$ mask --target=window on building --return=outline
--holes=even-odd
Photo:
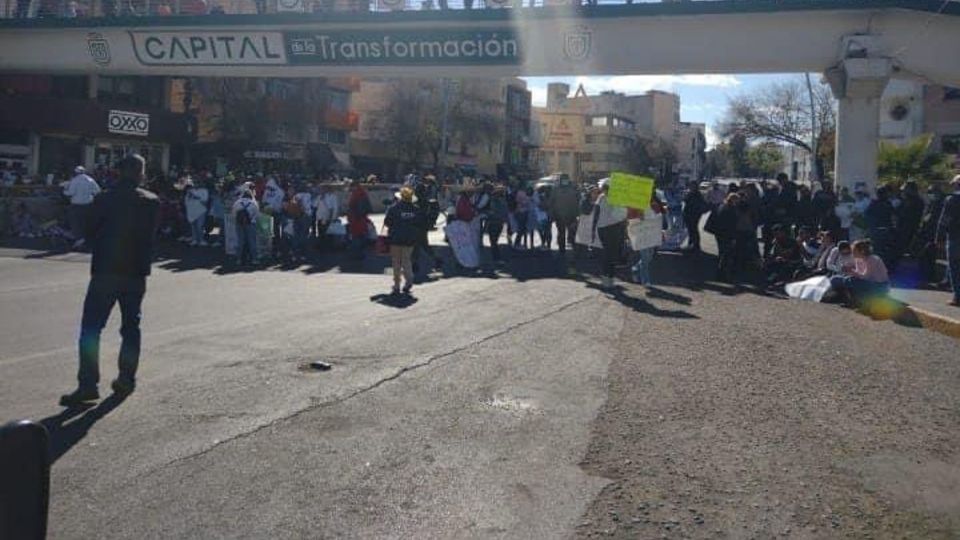
[[[604,116],[595,116],[590,118],[590,125],[593,126],[600,127],[609,125],[608,121],[608,117]]]
[[[330,110],[342,112],[346,112],[349,107],[349,100],[350,94],[346,92],[328,90],[327,95],[327,104]]]
[[[945,135],[941,137],[941,152],[949,154],[960,155],[960,134],[955,135]]]
[[[320,130],[321,134],[320,138],[321,142],[325,142],[331,144],[346,144],[346,138],[347,140],[346,132],[339,130],[325,129],[327,130]]]
[[[98,78],[97,93],[97,99],[109,103],[121,105],[130,105],[148,107],[160,107],[163,101],[164,86],[161,78],[153,77],[102,76]]]

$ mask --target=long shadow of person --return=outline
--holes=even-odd
[[[399,309],[404,309],[409,307],[418,302],[418,299],[408,294],[379,294],[370,297],[370,301],[379,304]]]
[[[86,436],[92,426],[119,406],[127,397],[113,394],[93,408],[68,408],[56,415],[45,418],[39,421],[47,430],[49,437],[49,454],[51,465],[55,462]]]

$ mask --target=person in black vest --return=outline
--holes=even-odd
[[[120,181],[112,188],[94,198],[85,231],[87,243],[92,247],[91,278],[84,303],[79,342],[78,389],[62,397],[60,402],[64,407],[81,406],[99,399],[99,351],[100,335],[115,304],[119,303],[122,321],[120,330],[122,341],[118,359],[119,375],[111,384],[114,394],[125,397],[134,390],[140,353],[140,327],[141,305],[146,289],[146,277],[150,274],[159,209],[159,201],[156,195],[138,187],[145,177],[145,160],[136,153],[124,158],[119,164]]]

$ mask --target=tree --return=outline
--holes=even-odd
[[[661,182],[669,180],[673,170],[673,165],[679,160],[674,145],[660,137],[654,138],[640,138],[635,141],[627,157],[627,165],[632,172],[644,174],[655,173]]]
[[[730,164],[734,176],[741,177],[749,176],[748,149],[748,144],[746,136],[741,133],[734,133],[730,140]]]
[[[739,134],[751,142],[778,142],[796,146],[814,154],[811,139],[816,138],[818,149],[828,145],[835,130],[835,118],[832,94],[828,86],[823,84],[813,85],[813,111],[808,89],[802,78],[775,83],[754,92],[730,97],[725,118],[718,131],[726,138]],[[830,164],[824,160],[823,153],[817,152],[814,159],[817,177],[822,178]]]
[[[706,152],[705,171],[706,178],[727,177],[734,176],[733,169],[731,162],[731,149],[728,143],[722,142],[717,144],[714,148]]]
[[[927,183],[947,180],[951,173],[952,164],[950,159],[946,154],[930,151],[933,135],[925,134],[913,139],[903,146],[899,146],[885,141],[881,142],[878,155],[878,176],[881,181],[898,183],[909,180],[914,180],[922,185]]]
[[[441,154],[444,149],[443,133],[444,115],[446,116],[447,151],[451,148],[450,142],[454,141],[465,147],[493,141],[500,136],[502,124],[498,111],[500,103],[485,96],[477,84],[464,84],[454,85],[442,80],[398,80],[391,85],[384,129],[387,141],[399,159],[412,167],[419,168],[425,158],[431,156],[433,169],[441,167]],[[447,104],[444,108],[444,92],[447,92]]]
[[[747,159],[750,168],[751,176],[758,176],[764,179],[773,177],[781,170],[783,162],[783,156],[775,143],[769,142],[750,147],[747,153]]]

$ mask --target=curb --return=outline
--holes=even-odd
[[[908,304],[904,306],[904,311],[900,318],[906,315],[909,322],[930,330],[955,338],[960,339],[960,320],[912,306]]]

